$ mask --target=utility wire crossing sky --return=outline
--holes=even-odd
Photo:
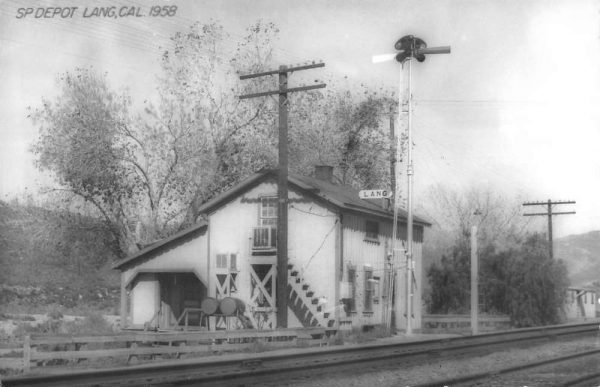
[[[57,95],[56,77],[76,67],[91,67],[107,74],[112,88],[127,87],[137,107],[154,94],[162,48],[169,48],[170,36],[197,21],[204,23],[213,20],[222,23],[228,35],[220,54],[224,59],[232,56],[245,29],[259,19],[275,22],[281,31],[274,52],[274,65],[294,65],[311,61],[326,62],[320,79],[346,80],[348,87],[362,83],[375,89],[396,90],[400,66],[396,61],[373,65],[371,56],[393,52],[394,44],[401,36],[412,34],[425,40],[430,47],[450,45],[451,55],[433,55],[413,66],[415,195],[416,204],[431,185],[439,184],[463,191],[473,186],[486,187],[510,196],[519,195],[527,200],[577,200],[577,214],[556,220],[555,237],[600,229],[600,158],[597,151],[600,138],[600,4],[597,0],[515,1],[421,1],[274,1],[209,0],[135,1],[37,1],[9,0],[0,2],[0,182],[0,199],[7,199],[52,183],[51,177],[36,170],[30,148],[39,133],[27,116],[27,108],[40,106],[42,98],[51,99]]]

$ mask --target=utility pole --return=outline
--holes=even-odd
[[[477,224],[473,224],[471,230],[471,311],[471,325],[472,335],[478,334],[479,293],[478,263],[477,238],[478,229]],[[473,214],[477,220],[481,213],[477,208]]]
[[[279,133],[278,150],[279,162],[278,177],[278,207],[277,230],[277,259],[276,296],[277,322],[278,327],[286,328],[288,319],[287,292],[288,240],[288,105],[288,93],[324,88],[326,85],[322,83],[316,85],[288,88],[288,74],[295,71],[324,67],[325,63],[316,63],[290,67],[282,65],[276,70],[239,76],[241,80],[249,79],[272,75],[278,75],[279,86],[277,90],[241,95],[239,99],[244,99],[275,95],[279,96],[278,106],[279,114]]]
[[[471,325],[472,335],[478,334],[478,265],[477,242],[477,226],[473,225],[471,229]]]
[[[575,204],[575,201],[553,201],[548,198],[547,202],[539,201],[541,202],[529,202],[523,203],[523,206],[529,206],[538,205],[547,206],[547,211],[540,213],[532,213],[522,214],[525,216],[548,216],[548,230],[549,252],[549,258],[554,259],[553,251],[552,216],[556,215],[560,215],[575,214],[575,211],[563,212],[552,212],[552,205],[571,204]]]

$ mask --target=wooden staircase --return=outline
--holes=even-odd
[[[335,318],[330,313],[323,310],[323,306],[318,304],[319,299],[310,288],[308,284],[299,275],[298,270],[295,270],[292,264],[288,264],[288,282],[287,291],[288,305],[300,322],[306,327],[314,327],[318,326],[335,329]]]

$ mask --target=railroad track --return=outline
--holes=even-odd
[[[3,379],[3,386],[112,386],[135,385],[232,385],[255,384],[259,385],[284,375],[288,377],[294,374],[314,375],[320,372],[338,372],[345,369],[356,369],[356,364],[360,364],[361,368],[368,364],[380,365],[386,362],[409,364],[418,364],[434,358],[472,356],[479,353],[487,353],[507,347],[529,345],[536,342],[581,335],[590,335],[598,332],[598,323],[583,324],[561,325],[492,333],[473,336],[400,343],[356,346],[330,347],[314,349],[296,349],[292,351],[277,351],[258,354],[241,354],[231,355],[226,358],[207,358],[183,360],[175,362],[141,365],[137,366],[49,375],[29,375]]]
[[[521,364],[516,366],[499,369],[442,380],[415,385],[412,387],[430,387],[453,386],[453,387],[471,385],[475,382],[482,382],[488,380],[497,378],[498,376],[515,373],[555,364],[568,362],[586,357],[595,356],[600,355],[600,349],[596,349],[568,355],[529,363]],[[600,377],[600,371],[583,376],[579,376],[575,379],[557,384],[563,386],[577,386],[583,383],[590,382]]]

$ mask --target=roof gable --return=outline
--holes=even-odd
[[[378,205],[372,201],[360,199],[357,190],[350,186],[334,184],[323,180],[289,173],[289,181],[290,185],[309,196],[322,200],[340,209],[371,216],[381,217],[392,220],[394,213]],[[210,213],[215,211],[256,186],[270,179],[277,179],[277,170],[264,170],[256,173],[205,203],[198,209],[199,213]],[[112,268],[123,270],[128,266],[143,259],[148,258],[166,249],[184,242],[198,233],[205,231],[208,225],[205,221],[148,246],[131,256],[115,264]],[[414,216],[414,223],[421,226],[431,226],[430,222],[419,216]],[[398,209],[399,219],[406,221],[408,215],[404,209]]]
[[[350,186],[335,184],[322,180],[290,173],[287,179],[291,185],[307,194],[317,197],[341,209],[376,216],[392,219],[393,212],[376,204],[376,202],[369,200],[360,199],[357,190]],[[203,205],[199,209],[199,213],[211,213],[257,185],[271,178],[276,180],[277,176],[277,170],[263,170],[254,174],[236,185],[229,190],[215,197]],[[414,223],[424,226],[429,226],[432,224],[424,218],[418,215],[413,217]],[[407,221],[407,212],[403,209],[399,209],[398,213],[399,219]]]
[[[125,267],[133,263],[149,257],[154,254],[156,254],[167,248],[171,248],[176,245],[184,242],[194,235],[201,233],[207,229],[209,223],[202,222],[187,229],[181,231],[147,246],[134,254],[113,265],[113,269],[120,269],[124,271]]]

